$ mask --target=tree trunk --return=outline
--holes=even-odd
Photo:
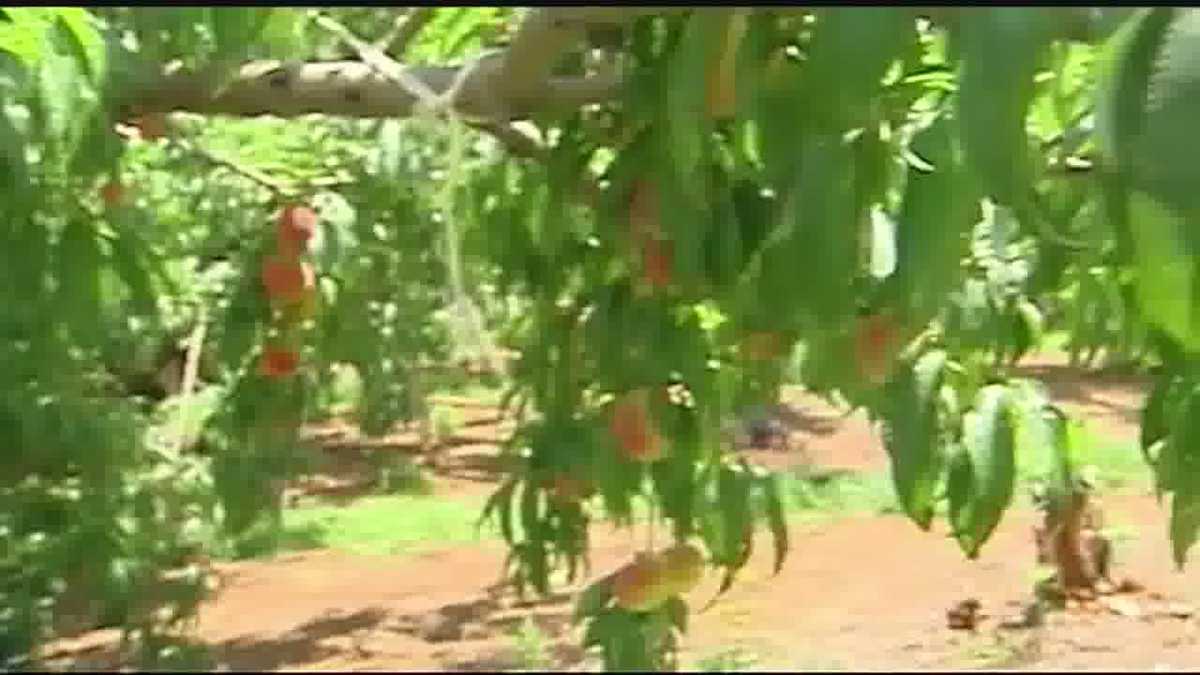
[[[1043,510],[1043,523],[1035,529],[1038,563],[1053,566],[1057,573],[1047,589],[1060,598],[1090,599],[1111,589],[1110,570],[1111,544],[1101,533],[1102,517],[1099,507],[1091,501],[1087,492],[1079,490],[1064,499],[1048,501]]]

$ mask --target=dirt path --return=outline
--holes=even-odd
[[[901,518],[883,517],[846,520],[813,528],[793,527],[794,552],[781,575],[771,579],[767,554],[754,558],[740,584],[708,612],[697,616],[685,643],[685,665],[734,647],[756,656],[759,669],[845,668],[850,669],[1002,667],[1143,669],[1200,666],[1197,620],[1150,616],[1138,619],[1108,615],[1053,615],[1044,630],[996,632],[997,620],[1014,613],[1028,596],[1031,548],[1029,513],[1012,513],[975,563],[966,561],[950,539],[939,533],[923,533]],[[513,634],[528,615],[550,639],[548,647],[558,667],[585,666],[568,625],[568,598],[524,608],[487,592],[504,556],[499,546],[489,544],[408,557],[388,558],[321,552],[226,566],[226,589],[201,612],[199,631],[214,647],[219,660],[235,670],[396,669],[493,670],[520,666]],[[1200,572],[1174,573],[1162,528],[1164,515],[1149,498],[1132,497],[1106,504],[1113,520],[1138,527],[1139,539],[1121,543],[1119,570],[1171,599],[1200,603]],[[944,610],[966,597],[977,597],[990,616],[975,637],[946,630]],[[621,538],[599,532],[593,559],[598,571],[610,569],[626,559],[633,549]],[[704,605],[716,581],[711,579],[690,598],[694,607]],[[111,643],[112,635],[94,634],[72,646]],[[1149,614],[1155,604],[1145,595],[1136,598]]]
[[[740,665],[750,669],[865,669],[1001,667],[1048,669],[1087,668],[1139,669],[1200,667],[1200,624],[1195,616],[1174,617],[1163,614],[1154,595],[1200,605],[1200,570],[1173,571],[1166,535],[1166,513],[1149,495],[1106,499],[1107,520],[1135,537],[1117,542],[1117,573],[1145,584],[1149,592],[1128,598],[1144,616],[1133,617],[1104,613],[1052,614],[1046,627],[1033,630],[999,630],[998,620],[1016,613],[1029,596],[1033,551],[1031,536],[1032,513],[1011,511],[978,561],[967,561],[942,529],[926,534],[900,517],[868,517],[792,527],[793,552],[781,575],[770,578],[768,553],[755,556],[736,588],[707,612],[696,616],[685,642],[684,665],[693,668],[722,651],[737,649],[754,658]],[[596,668],[575,646],[579,637],[568,624],[569,595],[525,607],[486,589],[496,581],[504,551],[492,542],[415,556],[371,557],[324,551],[223,566],[224,588],[201,612],[198,630],[224,664],[236,670],[410,669],[487,670],[522,667],[513,633],[530,617],[547,637],[546,650],[556,668]],[[806,401],[811,424],[795,433],[816,465],[860,469],[881,467],[884,452],[860,416],[841,420],[839,413]],[[1122,440],[1136,437],[1136,411],[1140,398],[1140,382],[1089,381],[1050,373],[1052,393],[1073,413],[1086,415],[1097,430]],[[628,539],[602,526],[596,529],[593,562],[597,573],[611,569],[631,555]],[[975,635],[947,630],[944,610],[967,597],[979,598],[988,617]],[[87,655],[78,665],[102,666],[113,633],[98,632],[62,645],[67,653]],[[484,450],[465,443],[447,456],[447,467],[478,460]],[[716,582],[710,578],[690,598],[695,608],[706,603]],[[466,473],[449,477],[453,485],[486,485],[486,478]]]

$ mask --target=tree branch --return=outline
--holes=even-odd
[[[542,161],[546,160],[546,151],[543,145],[536,139],[512,125],[494,122],[486,122],[469,125],[493,136],[506,148],[511,155]]]
[[[401,64],[392,59],[382,50],[364,41],[343,25],[326,15],[316,16],[316,24],[332,33],[355,50],[363,62],[385,77],[403,88],[416,99],[432,109],[437,105],[437,95],[420,79],[412,77]]]
[[[176,72],[136,83],[128,96],[129,113],[133,115],[173,111],[240,116],[272,115],[286,117],[314,114],[364,118],[398,118],[412,115],[416,97],[404,87],[386,77],[367,64],[359,61],[340,61],[286,64],[276,61],[259,61],[243,65],[235,78],[217,95],[211,78],[202,73]],[[540,104],[546,107],[578,106],[609,101],[617,92],[621,83],[616,78],[556,78],[549,81]],[[493,112],[484,101],[488,92],[477,92],[474,88],[487,86],[486,78],[468,78],[454,108],[467,117],[490,119]],[[450,88],[461,69],[453,67],[422,67],[408,66],[403,69],[438,96]],[[514,108],[512,119],[520,119],[535,111],[531,105]]]
[[[689,10],[688,8],[616,7],[549,7],[533,9],[526,14],[511,43],[505,51],[495,73],[494,88],[499,96],[516,109],[526,109],[539,104],[538,95],[543,92],[553,68],[564,51],[584,38],[589,27],[598,25],[621,26],[645,15]]]
[[[244,64],[232,79],[219,83],[212,73],[179,71],[145,76],[133,82],[124,102],[130,115],[175,111],[242,116],[272,115],[283,117],[317,114],[365,118],[395,118],[413,115],[416,100],[428,95],[442,97],[460,77],[464,78],[452,104],[455,112],[472,122],[512,122],[544,109],[569,108],[608,101],[618,94],[621,83],[617,75],[582,78],[554,78],[549,76],[561,53],[584,35],[589,25],[619,25],[644,15],[677,10],[637,7],[534,8],[527,16],[509,48],[479,58],[463,68],[404,66],[330,20],[321,24],[355,48],[364,61],[299,62],[257,61]],[[413,13],[403,24],[415,32],[420,15]]]

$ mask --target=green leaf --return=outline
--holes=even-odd
[[[65,30],[85,67],[84,70],[93,83],[98,84],[106,77],[107,51],[103,38],[95,26],[95,20],[89,12],[81,8],[69,7],[56,9],[58,21]]]
[[[877,279],[884,279],[890,276],[895,270],[897,262],[896,249],[896,226],[893,220],[884,212],[880,208],[872,209],[870,216],[871,228],[871,240],[870,271],[872,276]]]
[[[1133,167],[1133,144],[1145,126],[1145,106],[1146,94],[1163,33],[1171,21],[1176,10],[1172,8],[1148,8],[1137,10],[1106,43],[1098,63],[1099,69],[1096,121],[1096,127],[1105,158],[1119,170],[1128,171]]]
[[[1170,532],[1174,560],[1181,570],[1186,562],[1188,552],[1200,535],[1200,388],[1192,386],[1180,404],[1174,421],[1170,443],[1172,447],[1169,486],[1173,493]]]
[[[1193,8],[1180,8],[1163,34],[1146,91],[1144,121],[1135,142],[1132,170],[1134,186],[1143,189],[1162,203],[1183,214],[1200,215],[1200,192],[1195,188],[1200,182],[1200,165],[1196,161],[1200,148],[1200,135],[1195,134],[1196,120],[1200,118],[1200,10]],[[1193,256],[1200,251],[1200,233],[1194,233],[1189,240]]]
[[[209,22],[214,36],[219,57],[223,59],[244,53],[257,39],[259,35],[267,25],[272,13],[278,11],[272,8],[223,6],[211,8],[209,15]]]
[[[147,247],[143,239],[131,228],[121,228],[112,243],[111,262],[114,270],[130,291],[130,299],[135,312],[144,316],[154,316],[157,312],[155,289],[148,266],[150,262]]]
[[[688,608],[687,604],[680,596],[676,595],[668,599],[664,605],[664,609],[672,626],[674,626],[681,633],[686,633],[688,625]]]
[[[1018,360],[1040,343],[1044,328],[1044,321],[1040,309],[1025,297],[1017,301],[1013,318],[1016,341],[1015,346],[1014,361]]]
[[[57,294],[58,310],[72,328],[76,338],[89,345],[96,339],[101,329],[101,308],[102,304],[99,275],[103,261],[96,231],[80,217],[70,221],[62,233],[57,252],[59,289]]]
[[[80,94],[85,85],[75,59],[57,54],[47,54],[42,60],[37,79],[38,89],[47,135],[57,140],[65,140],[81,107]]]
[[[612,579],[615,572],[594,582],[581,592],[577,599],[573,615],[573,622],[577,623],[588,617],[598,614],[608,603],[612,597]]]
[[[817,21],[804,72],[807,108],[820,128],[838,132],[846,129],[864,126],[872,116],[871,102],[881,90],[881,82],[890,64],[900,56],[906,44],[917,37],[912,10],[896,7],[876,8],[838,7],[818,10]]]
[[[1153,466],[1157,463],[1151,453],[1151,447],[1170,435],[1170,413],[1174,408],[1181,381],[1175,373],[1165,372],[1156,379],[1152,389],[1146,398],[1141,414],[1139,434],[1139,446],[1148,465]]]
[[[988,385],[978,392],[975,413],[966,418],[964,439],[971,466],[971,490],[969,516],[956,532],[960,545],[970,558],[976,557],[982,544],[988,540],[1010,503],[1013,494],[1016,470],[1015,463],[1015,435],[1009,389],[1003,385]]]
[[[952,530],[962,546],[962,539],[958,533],[967,531],[970,526],[975,496],[973,474],[970,456],[965,447],[955,446],[949,454],[949,467],[947,477],[948,514]]]
[[[505,542],[511,546],[514,542],[512,523],[512,499],[518,481],[509,479],[491,495],[482,512],[477,527],[481,525],[488,516],[494,516],[497,521],[498,527]]]
[[[953,134],[953,124],[948,118],[942,118],[915,134],[909,147],[910,151],[933,168],[928,172],[910,164],[903,201],[898,218],[897,247],[897,270],[892,278],[894,286],[903,296],[915,323],[931,316],[943,305],[947,292],[954,287],[961,272],[960,261],[966,252],[967,234],[976,221],[979,209],[977,195],[968,176]]]
[[[1034,78],[1052,34],[1053,18],[1044,8],[987,7],[964,12],[961,17],[963,66],[958,97],[958,112],[967,163],[980,180],[984,190],[999,202],[1011,206],[1019,205],[1027,199],[1031,184],[1032,160],[1025,126],[1026,114],[1034,93]]]
[[[1074,490],[1076,473],[1075,458],[1072,451],[1071,436],[1065,414],[1048,403],[1040,394],[1033,405],[1028,406],[1027,413],[1021,421],[1030,454],[1040,459],[1044,459],[1049,463],[1046,472],[1052,498],[1059,499],[1068,497]]]
[[[762,274],[769,282],[771,290],[791,302],[807,308],[825,325],[835,325],[852,312],[852,285],[856,270],[859,247],[860,219],[864,214],[864,204],[856,203],[853,177],[854,169],[848,145],[838,135],[806,136],[800,151],[800,169],[784,200],[781,216],[787,237],[764,253]]]
[[[261,37],[262,42],[268,46],[269,56],[283,60],[299,57],[304,51],[307,42],[304,28],[306,24],[303,13],[297,9],[289,8],[275,8],[269,15],[262,28]]]
[[[247,254],[241,260],[243,273],[234,290],[221,324],[221,335],[218,345],[219,361],[228,368],[236,370],[241,364],[252,347],[256,344],[263,329],[263,318],[269,309],[260,285],[259,266],[260,256],[256,254]]]
[[[764,476],[759,479],[765,501],[766,519],[773,538],[774,551],[773,575],[780,573],[790,548],[789,536],[783,503],[783,499],[779,476],[773,474]]]
[[[898,373],[887,385],[884,418],[884,443],[890,457],[893,481],[901,504],[908,516],[923,530],[928,530],[934,513],[934,502],[944,463],[937,396],[942,384],[947,357],[943,350],[934,350],[923,355],[913,364],[903,364]]]
[[[46,34],[53,16],[49,9],[38,7],[11,7],[4,10],[8,20],[0,23],[0,49],[11,53],[26,69],[35,70],[45,52],[47,45]]]
[[[741,257],[739,268],[744,269],[751,259],[760,249],[767,237],[770,224],[775,221],[772,211],[774,202],[762,194],[761,188],[755,181],[743,180],[735,184],[732,189],[732,198],[739,230],[738,235],[741,245]]]
[[[718,479],[719,498],[718,503],[724,534],[723,549],[714,550],[715,558],[719,564],[735,568],[743,565],[744,535],[752,526],[752,512],[750,506],[750,497],[751,477],[748,471],[726,466],[721,468]]]
[[[1200,350],[1200,276],[1197,269],[1196,255],[1190,251],[1186,241],[1186,232],[1193,224],[1173,213],[1143,193],[1133,192],[1129,197],[1129,213],[1134,243],[1138,298],[1144,315],[1190,351]]]
[[[1178,568],[1182,570],[1186,564],[1188,551],[1196,543],[1200,529],[1200,491],[1194,488],[1187,491],[1177,491],[1173,494],[1170,530],[1173,558]]]
[[[710,52],[720,44],[723,31],[731,13],[728,9],[708,12],[694,12],[689,18],[668,67],[668,85],[662,93],[665,97],[665,134],[662,139],[668,142],[665,155],[686,197],[695,200],[704,194],[701,170],[705,144],[711,124],[705,109],[705,84]]]

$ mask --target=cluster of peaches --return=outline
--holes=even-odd
[[[261,269],[261,281],[272,310],[278,310],[282,323],[280,335],[263,346],[259,367],[259,373],[268,378],[283,378],[292,375],[298,368],[300,361],[298,340],[294,329],[315,313],[317,301],[315,273],[311,264],[303,259],[316,232],[318,215],[306,205],[284,205],[276,222],[276,251],[263,257]]]

